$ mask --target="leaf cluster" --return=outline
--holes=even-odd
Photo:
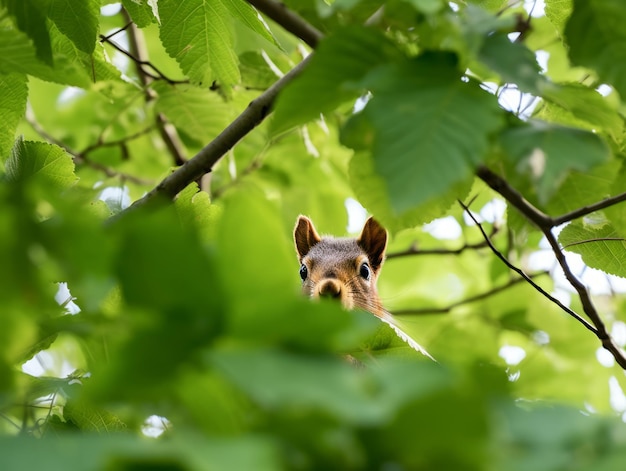
[[[0,262],[0,469],[326,469],[613,470],[626,456],[624,425],[624,302],[621,294],[592,295],[564,252],[573,252],[613,283],[625,274],[624,178],[625,8],[620,0],[546,0],[544,14],[529,11],[531,2],[415,0],[256,1],[156,0],[0,0]],[[301,300],[290,231],[298,214],[308,214],[323,232],[344,234],[355,199],[389,229],[391,242],[379,286],[383,301],[405,329],[440,361],[436,364],[414,352],[385,325],[366,312],[345,312],[333,303]],[[505,214],[489,215],[498,204],[507,206]],[[453,228],[437,235],[433,222]]]

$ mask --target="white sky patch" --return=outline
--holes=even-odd
[[[535,53],[536,58],[539,65],[542,69],[545,73],[548,69],[548,62],[550,55],[547,51],[539,50],[538,49]]]
[[[626,396],[623,391],[616,377],[612,375],[609,379],[609,391],[610,393],[609,402],[611,406],[614,410],[618,412],[622,412],[626,411]]]
[[[540,330],[533,332],[532,337],[534,342],[538,345],[545,345],[549,344],[550,340],[550,337],[548,333],[544,331]]]
[[[494,199],[487,203],[480,209],[480,215],[483,220],[492,224],[495,223],[502,222],[506,211],[506,203],[502,200],[498,199]]]
[[[544,174],[546,165],[546,157],[544,152],[540,148],[535,148],[531,153],[528,162],[530,167],[531,173],[535,178],[539,178]]]
[[[58,284],[58,289],[55,295],[55,300],[59,305],[63,306],[69,314],[76,314],[81,311],[80,307],[74,303],[75,299],[71,294],[66,282],[62,282]]]
[[[87,93],[83,89],[76,87],[69,86],[65,88],[59,95],[57,99],[57,104],[60,105],[68,104]]]
[[[512,366],[518,365],[526,356],[526,352],[523,348],[518,346],[505,345],[500,348],[498,355],[509,365]]]
[[[113,16],[119,13],[122,7],[121,3],[113,3],[111,4],[102,6],[100,10],[102,16],[104,16],[108,17]]]
[[[436,238],[442,240],[454,240],[458,238],[462,235],[462,228],[453,216],[446,216],[446,217],[435,220],[423,226],[424,231]]]
[[[39,359],[40,352],[27,361],[22,365],[22,370],[23,372],[32,376],[39,377],[44,375],[46,371]]]
[[[359,202],[352,198],[347,198],[344,203],[347,211],[348,217],[347,233],[357,233],[361,231],[364,225],[367,218],[367,212],[363,206]]]
[[[545,0],[526,0],[524,3],[524,8],[532,17],[537,18],[545,16]]]
[[[50,376],[60,378],[64,378],[70,375],[76,370],[76,366],[72,364],[58,352],[40,351],[31,359],[23,364],[22,365],[22,371],[33,376]]]
[[[622,347],[626,346],[626,324],[621,321],[615,321],[611,328],[611,336],[616,344]]]
[[[170,427],[171,423],[167,418],[161,416],[155,415],[150,415],[145,421],[141,428],[143,435],[153,438],[157,438]]]
[[[105,202],[109,207],[117,209],[118,208],[125,209],[130,205],[131,201],[128,189],[127,187],[119,188],[121,187],[105,187],[99,195],[99,199]]]
[[[596,351],[596,358],[599,363],[603,366],[609,368],[613,367],[615,363],[615,360],[612,354],[603,347],[599,347]]]
[[[472,227],[476,225],[476,224],[468,214],[466,210],[463,213],[464,224],[469,227]],[[469,210],[474,217],[478,222],[482,222],[482,219],[480,215],[470,209],[471,210]]]
[[[611,86],[604,84],[602,84],[596,88],[596,92],[597,90],[601,95],[606,97],[606,96],[610,95],[613,91],[612,87],[609,87]]]
[[[353,109],[353,113],[357,113],[364,109],[364,108],[368,102],[371,98],[372,95],[368,92],[368,93],[358,98],[355,102]]]

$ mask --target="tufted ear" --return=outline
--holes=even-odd
[[[298,218],[294,231],[294,241],[300,262],[304,258],[313,246],[318,243],[321,239],[316,230],[311,220],[306,217],[301,215]]]
[[[378,271],[383,262],[387,241],[387,232],[376,220],[370,217],[366,222],[360,236],[357,240],[358,245],[365,251],[368,257],[374,271]]]

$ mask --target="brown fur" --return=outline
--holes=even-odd
[[[306,276],[303,280],[302,287],[303,293],[311,297],[330,297],[339,299],[345,308],[350,309],[359,307],[381,317],[385,313],[376,290],[376,283],[383,263],[387,240],[387,234],[384,228],[372,218],[367,219],[359,238],[349,238],[320,237],[310,219],[304,216],[299,216],[294,231],[294,238],[299,261],[306,269]],[[369,278],[362,276],[363,264],[369,266]]]

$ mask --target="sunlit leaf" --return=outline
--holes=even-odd
[[[158,4],[161,23],[160,34],[161,39],[169,55],[177,60],[183,70],[193,82],[209,86],[214,80],[227,87],[239,82],[240,77],[237,65],[237,58],[233,48],[233,38],[231,29],[227,19],[227,8],[222,1],[193,0],[182,2],[175,0],[161,0]]]
[[[587,67],[595,70],[601,80],[614,86],[622,96],[626,96],[626,33],[622,27],[626,19],[626,10],[621,0],[595,0],[591,2],[587,0],[573,0],[574,8],[565,28],[565,34],[569,47],[569,56],[573,64]]]
[[[2,2],[7,9],[9,14],[13,17],[19,30],[23,32],[32,40],[36,50],[36,55],[39,60],[49,65],[53,64],[52,46],[48,29],[45,6],[34,0],[4,0]]]
[[[570,170],[586,171],[597,165],[607,161],[610,155],[607,145],[595,134],[585,131],[553,125],[543,122],[535,121],[527,125],[505,131],[501,137],[503,147],[517,167],[518,171],[529,174],[536,184],[538,196],[542,202],[546,202],[557,190]]]
[[[482,90],[474,83],[462,82],[452,55],[427,54],[412,62],[399,66],[382,67],[365,78],[365,86],[373,91],[373,97],[362,112],[374,131],[371,149],[376,170],[386,183],[391,205],[395,214],[399,215],[431,200],[445,195],[451,187],[467,180],[477,165],[486,158],[489,137],[501,124],[501,116],[495,98]]]
[[[582,222],[573,222],[563,229],[559,235],[559,241],[566,250],[580,254],[587,265],[611,274],[626,277],[626,241],[623,234],[618,233],[609,223],[599,224],[586,224]]]
[[[13,181],[34,181],[43,186],[58,189],[66,188],[75,183],[74,165],[70,156],[62,149],[57,146],[41,142],[24,141],[19,138],[14,145],[11,157],[5,163],[7,176]]]
[[[275,113],[272,124],[274,130],[283,131],[295,125],[304,123],[334,109],[340,104],[358,98],[366,88],[353,85],[370,71],[379,65],[399,57],[399,51],[383,36],[374,31],[358,27],[353,27],[348,29],[342,30],[320,43],[311,62],[303,73],[287,86],[277,99]]]
[[[21,74],[2,74],[0,77],[0,114],[3,118],[3,125],[0,131],[0,161],[5,161],[9,156],[11,148],[13,144],[15,130],[25,110],[28,93],[26,77]]]
[[[80,1],[70,0],[51,0],[49,4],[48,14],[50,18],[56,25],[62,33],[66,35],[74,44],[78,49],[90,55],[95,49],[98,28],[98,19],[100,4],[99,0],[84,0]]]

